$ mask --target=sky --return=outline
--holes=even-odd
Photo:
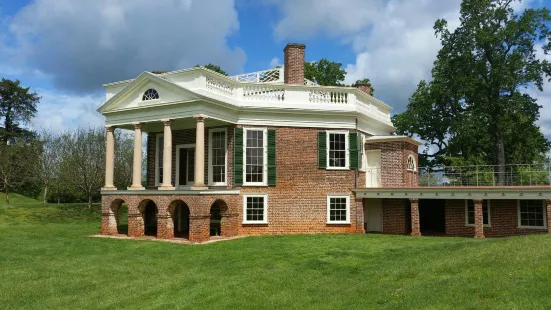
[[[231,75],[268,69],[282,63],[284,46],[289,42],[306,43],[306,61],[315,61],[323,58],[342,63],[347,72],[345,83],[351,83],[362,78],[369,78],[376,90],[375,96],[393,107],[393,113],[403,112],[420,79],[430,80],[432,64],[440,47],[439,41],[434,35],[433,24],[439,18],[447,19],[451,28],[458,26],[460,0],[158,0],[36,0],[32,1],[0,0],[0,77],[19,80],[42,97],[38,107],[38,112],[31,125],[35,129],[65,130],[83,126],[103,126],[104,118],[95,111],[106,100],[102,84],[137,77],[142,71],[183,69],[199,64],[216,63]],[[543,105],[539,125],[546,136],[551,139],[551,83],[546,83],[543,93],[533,89],[528,90]],[[526,0],[515,5],[519,11],[527,7],[551,7],[551,0]],[[551,57],[540,52],[539,57]]]

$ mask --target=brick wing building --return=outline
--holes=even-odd
[[[119,234],[120,208],[125,204],[128,209],[128,236],[152,235],[161,238],[186,238],[193,242],[203,242],[214,236],[310,233],[355,233],[376,232],[399,234],[435,233],[462,236],[501,236],[548,231],[551,208],[549,180],[527,187],[495,186],[420,187],[420,179],[432,174],[422,174],[417,164],[419,142],[407,137],[393,135],[394,128],[390,120],[390,106],[371,96],[370,84],[351,87],[324,87],[304,78],[305,45],[289,43],[284,50],[284,67],[255,73],[227,77],[203,68],[196,68],[157,74],[145,72],[135,79],[106,84],[106,103],[97,110],[106,117],[106,168],[105,185],[102,189],[102,234]],[[128,188],[118,189],[113,186],[114,154],[114,130],[128,130],[134,133],[133,181]],[[147,176],[142,180],[144,161]],[[142,158],[142,149],[147,149],[146,159]]]

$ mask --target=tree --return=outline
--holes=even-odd
[[[223,70],[222,70],[220,66],[209,63],[209,64],[203,66],[197,65],[194,67],[202,67],[208,69],[226,76],[228,76],[227,72]]]
[[[14,81],[2,78],[0,82],[0,120],[3,120],[0,126],[0,140],[5,144],[12,142],[18,137],[28,137],[33,135],[33,132],[21,127],[21,125],[29,122],[36,112],[36,105],[40,99],[35,92],[30,93],[30,88],[24,88],[20,86],[20,81],[18,80]]]
[[[105,145],[104,130],[99,128],[93,128],[87,129],[79,128],[72,132],[64,133],[61,138],[62,140],[60,170],[60,176],[66,186],[73,186],[88,198],[88,207],[91,208],[93,197],[98,194],[104,180],[105,160]]]
[[[38,163],[35,167],[35,174],[42,186],[43,190],[43,203],[47,203],[48,193],[56,183],[57,185],[60,172],[60,168],[62,143],[61,136],[48,131],[42,131],[39,136],[39,139],[41,147],[37,152]]]
[[[114,185],[118,188],[125,188],[132,183],[132,173],[134,142],[133,138],[130,134],[121,132],[118,129],[115,133],[115,155],[114,178]],[[142,153],[143,162],[146,163],[146,159]]]
[[[0,188],[5,194],[6,203],[9,204],[9,192],[18,187],[30,181],[33,177],[33,168],[35,164],[37,145],[35,144],[24,144],[21,142],[16,142],[9,145],[5,144],[0,144]]]
[[[421,81],[411,98],[407,109],[404,113],[394,116],[393,120],[398,132],[410,135],[419,135],[426,143],[427,151],[430,145],[437,150],[433,153],[425,152],[425,159],[432,164],[448,163],[450,158],[460,158],[465,162],[481,162],[487,164],[497,164],[501,184],[504,180],[505,163],[528,163],[537,159],[549,150],[550,145],[535,124],[539,117],[539,106],[536,100],[524,91],[527,87],[535,86],[542,91],[544,77],[551,75],[551,66],[548,61],[536,57],[536,46],[540,43],[545,54],[551,50],[551,41],[542,41],[551,36],[548,26],[551,17],[548,9],[527,9],[520,15],[516,14],[512,7],[513,0],[464,0],[461,5],[460,26],[450,33],[445,20],[436,21],[434,28],[442,46],[433,67],[431,82]]]
[[[305,70],[304,74],[306,79],[317,82],[319,85],[326,86],[341,86],[345,78],[346,72],[342,67],[342,64],[337,62],[331,62],[324,58],[316,62],[305,62]]]

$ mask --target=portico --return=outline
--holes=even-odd
[[[170,119],[163,119],[158,122],[153,122],[143,123],[137,122],[132,124],[134,139],[134,148],[132,178],[132,183],[128,188],[129,191],[141,191],[146,189],[142,183],[143,161],[142,157],[143,147],[143,130],[146,126],[152,130],[158,129],[158,123],[162,124],[162,148],[156,153],[161,156],[156,160],[156,166],[160,165],[162,172],[158,173],[160,183],[155,189],[162,191],[172,191],[176,190],[172,173],[162,173],[163,172],[173,172],[174,164],[173,156],[178,160],[179,155],[174,148],[173,139],[173,126],[176,120],[179,128],[189,127],[190,119],[182,119],[178,120]],[[188,156],[193,159],[193,164],[188,166],[193,167],[193,186],[185,188],[194,191],[204,191],[209,189],[205,181],[205,121],[208,117],[206,115],[198,114],[193,116],[193,123],[195,123],[195,142],[193,145],[193,156]],[[112,126],[106,126],[106,159],[105,184],[102,188],[102,191],[112,191],[117,189],[113,184],[115,148],[114,141],[114,130],[118,127]],[[128,125],[123,125],[119,127],[123,129],[128,128]]]

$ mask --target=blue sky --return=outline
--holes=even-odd
[[[60,130],[89,125],[101,125],[104,119],[94,111],[105,100],[101,84],[134,77],[146,70],[172,70],[185,68],[197,64],[216,63],[231,74],[263,70],[281,62],[283,57],[282,48],[289,42],[306,43],[306,60],[311,61],[325,58],[342,63],[347,72],[346,83],[366,76],[371,79],[376,89],[376,96],[394,107],[394,112],[402,112],[420,79],[430,79],[430,70],[439,46],[432,27],[436,19],[445,17],[453,28],[458,25],[460,0],[201,0],[78,0],[42,0],[30,1],[0,0],[0,77],[19,79],[42,96],[38,114],[32,123],[33,127]],[[543,94],[530,89],[544,107],[540,124],[546,135],[551,136],[551,85],[547,84]],[[515,4],[517,8],[551,6],[551,0],[533,0]]]

